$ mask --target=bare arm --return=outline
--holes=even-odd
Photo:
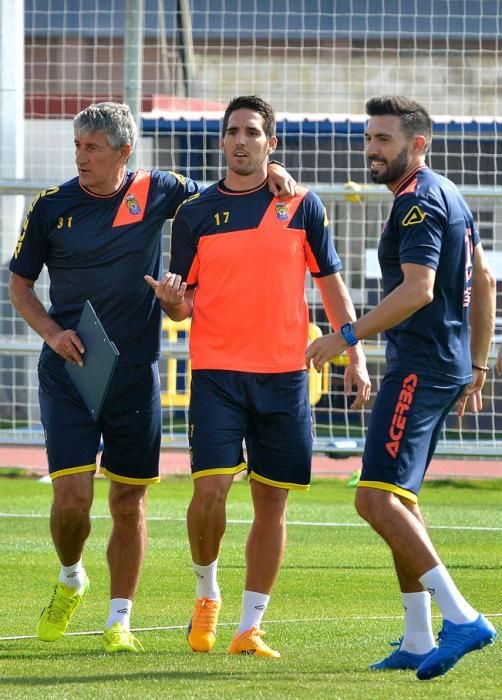
[[[409,263],[405,263],[400,266],[403,273],[403,281],[373,309],[362,317],[355,325],[356,335],[361,338],[365,338],[373,336],[395,326],[411,316],[415,312],[432,301],[435,279],[435,270],[427,266]]]
[[[374,308],[356,321],[353,325],[356,336],[361,340],[375,335],[398,324],[410,316],[416,311],[432,301],[435,278],[435,271],[426,266],[409,263],[401,265],[404,277],[403,281]],[[320,370],[323,364],[347,349],[347,344],[340,332],[324,336],[313,341],[307,351],[306,357],[308,366],[312,362],[315,368]]]
[[[463,416],[468,402],[473,413],[482,410],[482,400],[481,393],[486,377],[486,372],[477,368],[487,366],[487,361],[494,330],[496,309],[496,282],[480,243],[475,248],[473,267],[470,315],[471,339],[471,348],[473,380],[466,388],[464,393],[457,403],[457,415]]]
[[[34,329],[53,350],[62,357],[82,366],[83,365],[82,354],[86,350],[74,330],[64,330],[51,318],[40,301],[34,289],[34,282],[11,272],[9,283],[10,298],[13,305],[30,327]]]
[[[356,316],[354,307],[347,288],[340,274],[337,273],[319,278],[314,278],[320,291],[325,311],[333,328],[338,329],[345,323],[355,321]],[[352,347],[348,347],[345,343],[345,349],[349,358],[350,362],[345,371],[344,380],[344,392],[346,396],[350,395],[354,384],[357,389],[357,395],[350,408],[360,408],[370,399],[371,385],[366,366],[366,359],[360,343]]]
[[[496,309],[496,283],[495,278],[490,268],[481,244],[478,244],[475,249],[472,284],[470,316],[471,336],[471,347],[472,363],[481,366],[486,366],[487,361],[494,330]]]
[[[496,361],[496,369],[499,376],[502,376],[502,344],[499,349]]]
[[[168,271],[161,280],[156,280],[148,274],[144,279],[155,292],[156,297],[159,299],[162,309],[172,320],[177,321],[183,320],[192,314],[193,306],[193,300],[195,289],[187,290],[186,282],[182,282],[181,276]]]

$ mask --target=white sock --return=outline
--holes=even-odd
[[[253,627],[260,627],[261,622],[270,600],[270,596],[265,594],[251,591],[243,591],[241,617],[236,634],[239,635]]]
[[[431,594],[427,591],[421,591],[423,592],[401,593],[404,610],[404,632],[401,647],[402,650],[415,654],[427,654],[435,645],[435,641],[432,629],[431,610]]]
[[[110,629],[116,623],[120,623],[126,630],[130,631],[130,618],[132,607],[132,600],[121,598],[110,599],[109,616],[105,624],[105,629]]]
[[[220,600],[221,598],[220,589],[217,580],[217,574],[218,558],[215,561],[208,565],[199,565],[193,562],[192,563],[194,573],[196,577],[196,598],[208,598],[212,600]]]
[[[78,562],[70,566],[63,566],[62,564],[59,577],[59,581],[69,588],[73,588],[80,592],[84,584],[85,576],[85,571],[82,564],[82,558]]]
[[[479,614],[464,598],[456,586],[453,580],[444,565],[440,564],[422,575],[419,579],[422,584],[429,592],[441,611],[444,618],[455,624],[460,624],[474,621],[478,618]]]

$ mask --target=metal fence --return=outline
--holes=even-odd
[[[391,204],[390,193],[380,188],[359,189],[340,185],[315,187],[325,204],[333,228],[335,243],[344,264],[344,277],[359,314],[365,312],[379,301],[381,292],[376,250],[381,228]],[[39,419],[36,366],[42,340],[14,313],[8,299],[8,258],[0,275],[0,443],[42,444],[43,434]],[[371,404],[362,412],[351,412],[344,397],[342,377],[345,362],[342,355],[319,375],[311,370],[310,387],[316,451],[344,455],[361,453],[364,442],[364,435]],[[164,318],[160,372],[162,381],[163,443],[165,447],[187,447],[186,433],[190,372],[188,358],[189,321],[176,324]],[[497,456],[502,455],[502,380],[490,373],[486,384],[484,412],[476,416],[470,414],[461,422],[453,415],[449,416],[437,452],[444,455]],[[498,277],[502,279],[502,198],[492,190],[473,189],[463,191],[478,219],[485,248]],[[36,183],[2,183],[0,187],[0,214],[5,211],[14,196],[23,198],[26,210],[34,193],[40,189]],[[379,386],[384,368],[385,345],[380,338],[364,343],[375,393]],[[312,333],[329,331],[316,286],[307,278],[307,297],[311,311]],[[48,280],[45,269],[35,287],[39,295],[47,304]],[[502,342],[502,289],[499,289],[496,342]],[[164,236],[165,263],[167,267],[171,224],[166,222]],[[0,234],[4,231],[3,219],[0,215]],[[495,358],[495,345],[490,358]]]

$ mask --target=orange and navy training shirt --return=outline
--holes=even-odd
[[[153,361],[159,357],[161,309],[153,291],[144,280],[145,273],[157,278],[161,275],[161,252],[162,229],[166,219],[172,218],[181,202],[199,190],[195,182],[173,172],[149,171],[127,172],[123,185],[110,196],[98,196],[79,185],[78,177],[38,194],[26,216],[9,268],[13,272],[29,280],[37,280],[45,264],[50,280],[49,294],[51,305],[49,313],[63,329],[76,328],[86,299],[90,300],[107,333],[120,350],[119,364],[127,365]],[[44,343],[41,358],[54,360],[59,357]]]
[[[472,379],[471,364],[469,319],[473,258],[480,239],[474,224],[471,211],[456,186],[448,179],[423,166],[405,177],[395,189],[393,206],[381,236],[378,253],[385,296],[403,281],[402,263],[411,263],[428,266],[436,271],[433,300],[396,326],[386,331],[387,369],[421,374],[428,377],[446,378],[455,384],[465,384]]]
[[[333,244],[324,206],[316,194],[304,189],[288,200],[279,200],[269,192],[267,183],[251,191],[240,192],[230,191],[221,181],[188,200],[179,210],[173,223],[170,271],[181,275],[190,288],[196,288],[190,338],[190,353],[193,369],[220,369],[260,373],[274,373],[296,371],[305,368],[304,356],[308,335],[308,309],[305,296],[305,277],[307,268],[314,277],[326,276],[340,271],[342,266]]]

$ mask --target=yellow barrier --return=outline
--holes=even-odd
[[[162,407],[179,408],[186,408],[189,403],[189,396],[191,368],[188,357],[182,361],[186,364],[185,391],[178,391],[178,364],[180,360],[176,358],[167,358],[167,370],[166,391],[161,391],[161,403]],[[329,367],[327,363],[319,374],[314,368],[309,368],[309,397],[311,405],[317,404],[323,395],[329,393]],[[176,323],[167,317],[163,317],[162,330],[170,344],[177,344],[180,333],[187,337],[190,329],[190,318]],[[321,329],[312,322],[309,326],[309,340],[311,341],[322,335]],[[344,354],[332,360],[333,364],[343,366],[348,364],[348,357]]]
[[[329,365],[325,364],[319,374],[313,367],[309,368],[309,397],[311,406],[316,405],[324,394],[328,393],[329,389]],[[310,341],[322,336],[322,330],[316,325],[310,322],[308,336]]]
[[[166,407],[186,408],[189,403],[189,394],[191,371],[191,366],[187,355],[187,358],[182,360],[186,365],[185,391],[179,392],[177,387],[178,373],[178,364],[180,360],[176,358],[167,358],[167,387],[166,391],[161,392],[161,406]],[[168,342],[174,344],[178,342],[179,335],[183,333],[187,338],[190,329],[191,319],[189,318],[179,322],[173,321],[164,315],[162,323],[162,331],[166,334]]]

